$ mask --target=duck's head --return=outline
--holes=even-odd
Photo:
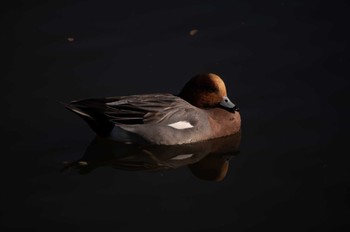
[[[233,112],[238,110],[237,106],[233,103],[230,100],[227,96],[226,88],[224,83],[222,79],[218,75],[211,73],[207,74],[200,74],[195,76],[188,82],[186,84],[180,92],[179,96],[193,105],[197,107],[204,108],[221,107]]]

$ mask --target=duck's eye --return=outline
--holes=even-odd
[[[205,86],[205,90],[208,92],[217,92],[217,89],[211,86],[207,86],[206,88]]]

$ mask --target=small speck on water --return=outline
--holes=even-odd
[[[81,166],[86,166],[89,164],[85,161],[80,161],[77,163]]]
[[[192,29],[191,31],[190,29],[189,35],[192,36],[196,36],[194,35],[198,34],[199,30],[197,29]]]
[[[72,37],[68,37],[67,40],[69,42],[74,42],[75,39]]]

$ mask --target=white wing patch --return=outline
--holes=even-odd
[[[175,123],[172,123],[167,125],[176,129],[182,130],[183,129],[193,128],[193,125],[186,121],[179,121]]]

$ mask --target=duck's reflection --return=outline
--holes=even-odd
[[[83,157],[79,160],[66,164],[63,170],[73,168],[77,168],[80,174],[85,174],[90,172],[98,167],[107,166],[122,170],[137,171],[155,171],[175,169],[186,165],[196,177],[204,180],[219,181],[223,180],[227,173],[229,166],[229,162],[232,157],[238,154],[241,137],[241,132],[234,135],[208,141],[190,144],[167,146],[143,145],[127,144],[116,142],[99,137],[95,137],[88,147]]]

